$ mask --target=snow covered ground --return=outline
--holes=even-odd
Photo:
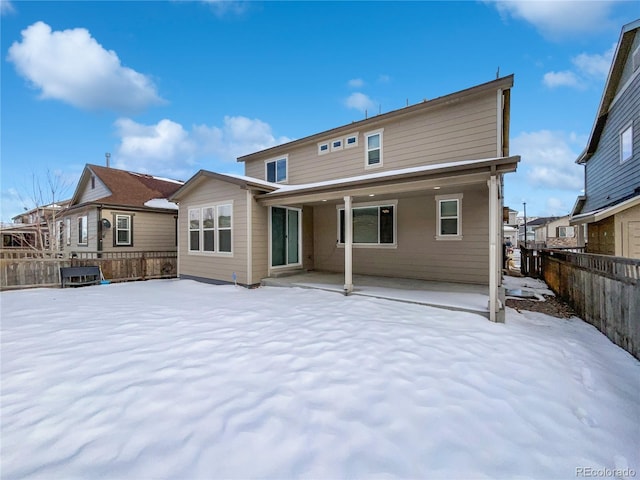
[[[580,319],[561,320],[536,313],[508,311],[506,324],[495,324],[478,315],[363,297],[345,297],[334,293],[304,289],[264,288],[253,290],[174,279],[67,289],[39,289],[0,293],[2,319],[1,396],[1,478],[104,478],[125,479],[176,478],[529,478],[538,479],[575,478],[587,472],[623,476],[640,475],[640,363]]]

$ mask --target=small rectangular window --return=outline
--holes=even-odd
[[[320,155],[325,154],[329,152],[329,144],[327,143],[321,143],[323,144],[318,144],[318,154]]]
[[[78,245],[88,245],[88,220],[87,216],[82,216],[78,218]]]
[[[355,134],[347,137],[345,141],[345,148],[347,148],[354,147],[358,145],[358,136],[359,135]]]
[[[331,151],[334,151],[341,150],[343,147],[342,139],[336,139],[331,141]]]
[[[632,157],[633,153],[633,132],[632,125],[629,125],[620,135],[620,161],[624,162],[628,160]]]
[[[280,159],[274,160],[266,162],[266,180],[273,183],[279,183],[287,181],[287,158],[282,158]]]
[[[200,209],[189,209],[189,251],[200,251]]]
[[[382,165],[383,158],[382,155],[382,132],[374,132],[366,135],[365,164],[366,167],[373,167]]]
[[[463,196],[462,194],[456,194],[452,195],[443,195],[435,197],[436,203],[436,214],[437,218],[436,235],[436,240],[458,240],[462,239],[461,226],[461,203]]]
[[[67,246],[71,245],[71,220],[72,219],[69,218],[65,219],[65,230],[66,244]]]

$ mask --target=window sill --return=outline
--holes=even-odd
[[[435,240],[440,241],[459,241],[463,239],[463,235],[450,235],[448,236],[434,236]]]
[[[223,257],[230,258],[234,257],[233,252],[212,252],[194,251],[190,251],[190,250],[186,253],[189,255],[197,256],[216,257]]]
[[[351,245],[354,248],[359,248],[370,249],[374,248],[389,249],[397,249],[397,244],[369,244],[355,243]],[[339,248],[344,248],[346,244],[340,243],[338,243],[337,246]]]

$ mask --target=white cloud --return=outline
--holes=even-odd
[[[10,0],[0,0],[0,15],[10,14],[15,12],[15,8]]]
[[[125,112],[134,112],[164,101],[158,96],[154,84],[148,77],[122,65],[115,51],[104,49],[91,35],[87,29],[79,28],[53,32],[49,25],[42,22],[37,22],[22,31],[22,41],[14,43],[9,49],[8,60],[14,63],[16,71],[41,91],[41,98],[61,100],[79,108],[94,109],[108,109]]]
[[[349,108],[358,110],[362,112],[368,111],[371,114],[375,108],[375,103],[368,96],[364,94],[359,92],[355,92],[348,97],[345,102],[346,106]]]
[[[574,134],[566,134],[562,132],[555,132],[544,130],[535,132],[522,132],[512,140],[510,149],[516,154],[521,155],[522,159],[521,166],[524,170],[529,184],[535,187],[550,188],[562,190],[574,190],[578,193],[583,187],[583,167],[574,164],[580,150],[576,151],[571,147],[574,145],[581,149],[587,140]]]
[[[555,88],[563,86],[570,87],[579,88],[583,88],[583,84],[581,80],[575,73],[571,71],[567,71],[555,72],[551,71],[544,74],[543,78],[543,82],[547,87],[551,88]]]
[[[531,23],[543,36],[553,39],[571,38],[578,34],[589,34],[595,31],[601,31],[611,27],[614,22],[608,18],[616,2],[612,1],[578,1],[556,0],[551,1],[529,0],[511,0],[509,1],[488,1],[495,5],[503,19],[507,21],[509,17]]]
[[[547,72],[543,77],[543,82],[548,88],[567,87],[582,89],[586,88],[590,81],[600,81],[606,79],[617,45],[615,42],[611,48],[602,54],[594,54],[582,53],[572,58],[571,63],[575,66],[575,71],[568,70],[557,72]]]
[[[605,79],[608,75],[609,71],[617,45],[617,43],[614,43],[611,48],[602,54],[592,54],[582,53],[573,58],[572,62],[581,73],[599,79]]]
[[[356,78],[348,81],[348,86],[352,88],[360,88],[364,86],[364,80],[360,78]]]
[[[166,118],[153,125],[144,125],[127,118],[121,118],[115,123],[121,142],[114,158],[114,167],[145,173],[168,176],[172,178],[187,179],[193,174],[197,164],[203,164],[212,160],[220,162],[233,162],[239,156],[290,141],[287,137],[274,137],[270,125],[260,120],[237,116],[226,116],[222,127],[202,125],[195,125],[190,132],[179,124]],[[203,165],[202,168],[215,168],[210,165]]]
[[[567,214],[571,210],[572,206],[566,203],[563,199],[555,197],[549,197],[546,201],[546,215],[551,216],[563,216]]]
[[[232,14],[239,15],[244,13],[248,8],[248,2],[244,1],[234,0],[202,0],[205,4],[209,5],[217,16],[223,16],[228,14]]]

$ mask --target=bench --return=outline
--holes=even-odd
[[[101,283],[101,274],[99,266],[82,266],[80,267],[61,267],[60,270],[62,288],[69,286],[95,285]]]

